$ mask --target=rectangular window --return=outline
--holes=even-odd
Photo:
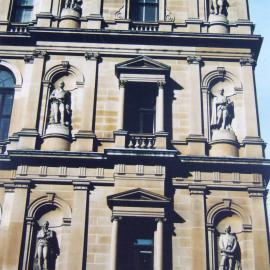
[[[155,133],[155,111],[157,92],[157,88],[156,84],[150,83],[130,83],[127,87],[126,91],[125,102],[124,129],[132,133],[144,133],[151,134]]]
[[[31,21],[32,20],[33,6],[33,0],[15,0],[14,6],[13,9],[13,22],[22,23],[27,23]]]
[[[151,220],[140,218],[125,218],[121,223],[119,228],[118,263],[117,270],[153,270],[154,252],[154,224]]]
[[[132,21],[151,22],[156,22],[158,19],[158,0],[131,0],[131,13],[130,13]]]

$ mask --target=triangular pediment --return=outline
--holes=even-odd
[[[164,74],[168,74],[170,71],[170,67],[151,58],[146,56],[139,56],[133,59],[117,64],[115,68],[117,75],[121,74],[122,73],[149,73]]]
[[[161,207],[162,206],[164,207],[170,203],[170,199],[164,196],[154,193],[148,191],[143,189],[137,188],[139,189],[135,189],[120,193],[115,194],[107,197],[107,199],[109,206],[134,206],[138,205],[143,206],[149,206],[149,205]]]

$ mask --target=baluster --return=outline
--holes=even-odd
[[[133,148],[134,144],[133,139],[134,138],[130,137],[129,144],[128,143],[128,148]]]
[[[133,147],[138,148],[140,147],[140,141],[138,137],[135,137],[135,146]]]
[[[146,146],[146,142],[147,138],[142,138],[141,141],[142,139],[141,148],[145,148]]]

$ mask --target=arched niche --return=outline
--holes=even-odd
[[[70,98],[70,108],[71,112],[70,127],[69,126],[70,131],[77,128],[78,124],[76,120],[81,116],[79,115],[81,108],[81,102],[83,98],[80,90],[84,85],[85,79],[83,75],[78,68],[72,65],[67,61],[62,61],[61,64],[51,67],[46,73],[44,77],[42,82],[43,88],[43,94],[41,106],[40,131],[41,134],[45,135],[48,124],[48,120],[50,112],[50,105],[49,98],[50,100],[50,95],[55,88],[59,87],[61,81],[65,82],[64,90],[68,91]]]
[[[49,241],[48,256],[48,269],[53,270],[63,269],[64,261],[67,251],[66,249],[67,245],[65,236],[68,234],[68,226],[70,226],[71,218],[71,210],[69,206],[65,201],[58,197],[53,193],[47,193],[47,195],[41,197],[32,202],[28,209],[26,218],[27,222],[26,233],[26,247],[24,257],[23,269],[32,270],[39,269],[38,264],[38,249],[41,241],[38,239],[38,235],[44,225],[45,222],[49,222],[49,229],[51,232],[51,237]]]
[[[212,139],[212,132],[211,125],[213,118],[213,114],[214,110],[213,103],[214,98],[220,94],[220,90],[224,88],[224,96],[228,97],[229,100],[234,104],[236,99],[237,95],[242,92],[242,84],[240,80],[231,72],[227,70],[223,67],[217,67],[217,69],[210,72],[206,74],[202,80],[201,89],[202,87],[203,101],[203,106],[204,114],[203,112],[204,122],[204,131],[207,136],[209,141],[213,140]],[[238,118],[235,106],[234,105],[233,112],[232,119],[230,124],[233,131],[237,134],[237,128],[238,130],[237,124]]]
[[[225,230],[228,225],[231,227],[231,235],[236,238],[237,243],[234,255],[235,263],[233,270],[238,270],[238,267],[243,267],[248,259],[248,255],[247,249],[248,243],[251,239],[251,234],[250,233],[252,229],[251,220],[245,209],[244,209],[237,204],[233,202],[229,199],[224,199],[223,202],[218,203],[210,208],[207,214],[208,247],[209,251],[209,265],[211,270],[218,270],[220,266],[221,258],[220,238],[225,234]]]

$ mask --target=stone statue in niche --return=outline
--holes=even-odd
[[[233,102],[228,98],[231,96],[225,96],[224,93],[224,89],[221,89],[218,95],[213,97],[212,104],[212,110],[211,125],[212,129],[223,130],[231,130],[231,123],[234,117],[234,106]]]
[[[213,14],[218,15],[222,15],[227,16],[227,14],[228,2],[225,0],[212,0],[211,3],[210,9],[211,7],[210,13]]]
[[[43,270],[53,270],[54,268],[55,257],[59,255],[59,250],[58,243],[56,237],[55,232],[49,229],[49,222],[45,221],[41,229],[38,231],[37,236],[36,253],[35,257],[37,261],[37,267],[34,269]]]
[[[70,124],[70,113],[71,115],[70,106],[70,95],[68,91],[64,90],[65,83],[61,80],[59,87],[60,88],[55,88],[50,95],[49,100],[50,104],[50,108],[49,125],[52,124],[60,124],[64,126],[69,126]]]
[[[240,270],[242,269],[239,257],[239,249],[239,244],[235,235],[231,233],[231,226],[227,225],[225,229],[225,234],[221,234],[219,241],[219,245],[221,252],[221,260],[219,266],[219,270]]]
[[[82,1],[76,0],[66,0],[64,4],[64,8],[67,9],[74,9],[72,10],[76,11],[81,14],[82,8],[81,9]]]

